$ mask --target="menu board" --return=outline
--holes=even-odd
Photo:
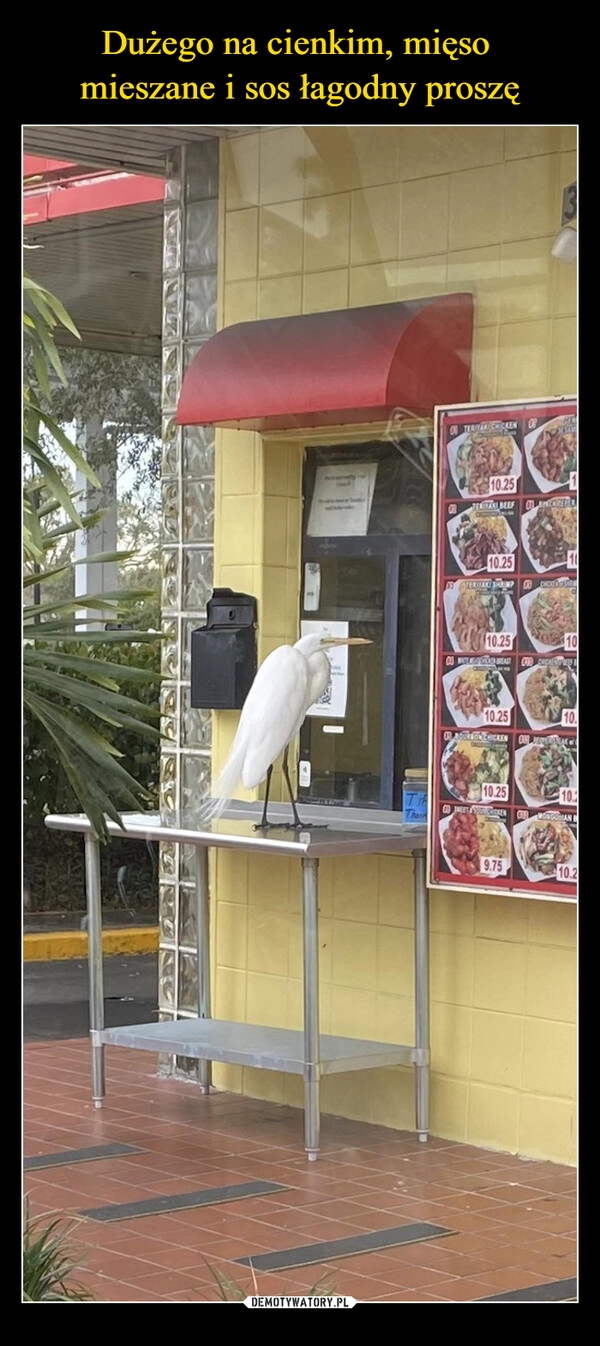
[[[435,610],[432,667],[429,884],[563,901],[576,899],[578,870],[577,788],[577,410],[575,398],[455,407],[436,410],[436,467]]]

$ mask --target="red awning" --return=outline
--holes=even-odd
[[[183,380],[177,416],[179,425],[211,424],[257,430],[271,430],[355,423],[386,419],[398,408],[418,415],[431,415],[435,405],[469,401],[473,302],[470,294],[456,294],[396,303],[238,324],[220,330],[193,358]]]

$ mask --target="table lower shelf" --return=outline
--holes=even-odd
[[[303,1033],[299,1031],[210,1019],[187,1019],[174,1021],[124,1026],[102,1030],[97,1039],[105,1044],[249,1066],[303,1075],[305,1070]],[[322,1074],[337,1073],[402,1064],[414,1065],[416,1049],[412,1046],[392,1044],[320,1034],[320,1065]]]

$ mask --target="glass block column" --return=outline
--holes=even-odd
[[[190,809],[210,782],[211,714],[190,707],[190,634],[204,620],[213,577],[214,470],[214,430],[205,427],[177,428],[175,416],[183,374],[193,356],[216,331],[217,301],[218,191],[219,144],[214,138],[175,151],[168,160],[165,196],[163,259],[162,421],[162,609],[163,627],[161,711],[162,732],[166,737],[161,751],[160,802],[163,809]],[[197,967],[192,848],[165,843],[160,848],[160,897],[159,1009],[161,1020],[195,1015],[197,1003]],[[166,1057],[161,1066],[163,1073],[176,1069],[195,1075],[197,1062]]]

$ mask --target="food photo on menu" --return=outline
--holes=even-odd
[[[448,499],[457,494],[466,499],[475,499],[516,490],[522,472],[522,456],[514,435],[517,430],[516,422],[484,423],[457,433],[448,446],[447,455],[450,480],[447,492]]]
[[[514,581],[474,581],[460,580],[455,583],[448,583],[443,597],[446,625],[450,648],[460,653],[473,654],[508,650],[512,650],[517,628],[517,615],[513,600],[515,589]]]
[[[515,522],[515,505],[511,502],[485,502],[471,507],[457,515],[451,514],[447,524],[449,552],[446,569],[448,574],[458,570],[468,576],[482,571],[499,572],[515,571],[514,553],[518,545],[513,526]]]
[[[443,751],[441,762],[441,775],[446,794],[462,802],[474,803],[507,801],[509,796],[510,756],[507,735],[461,734],[450,738]]]
[[[513,665],[509,658],[456,659],[449,655],[444,662],[450,665],[442,680],[444,695],[444,707],[442,711],[445,723],[449,719],[459,728],[476,729],[485,726],[507,726],[511,724],[514,699],[511,689],[513,681]]]
[[[578,705],[577,654],[577,409],[573,399],[557,399],[555,403],[525,403],[502,407],[442,408],[438,413],[437,501],[434,712],[430,878],[434,886],[454,879],[478,888],[572,901],[577,894],[577,727]]]
[[[522,516],[521,525],[522,556],[521,569],[528,569],[527,561],[537,573],[544,573],[554,568],[576,569],[577,539],[577,509],[571,497],[561,497],[536,504]]]
[[[443,816],[439,824],[439,835],[441,866],[452,874],[470,878],[477,876],[500,877],[508,875],[511,864],[511,840],[507,825],[508,815],[506,811],[456,809],[448,815]]]
[[[572,415],[561,415],[546,419],[524,436],[524,445],[527,470],[526,489],[545,493],[552,492],[570,485],[571,477],[577,469],[577,432],[576,417]]]
[[[530,581],[524,580],[519,602],[521,624],[529,645],[540,654],[546,654],[556,650],[575,651],[577,631],[577,582],[569,579],[554,581],[546,581],[530,586]]]

